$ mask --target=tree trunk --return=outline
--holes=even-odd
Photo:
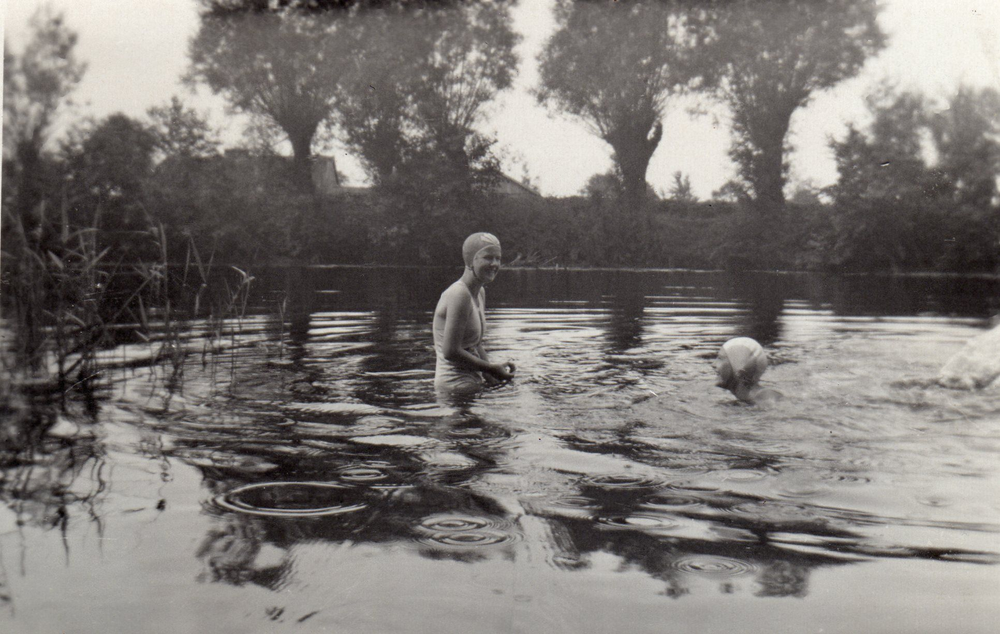
[[[755,195],[753,201],[755,209],[764,215],[772,217],[779,214],[785,207],[784,189],[785,183],[785,176],[783,150],[783,136],[782,139],[772,139],[773,143],[762,146],[760,155],[756,157],[753,186]]]
[[[312,178],[312,166],[311,145],[313,136],[315,132],[315,126],[310,130],[304,130],[287,133],[293,149],[293,171],[292,180],[301,191],[311,193],[315,190]]]
[[[786,110],[777,109],[766,112],[755,112],[756,121],[752,121],[746,128],[750,133],[750,142],[756,151],[751,155],[748,178],[753,190],[752,205],[755,211],[765,216],[772,217],[778,216],[785,206],[784,188],[786,180],[784,159],[785,141],[794,109]]]
[[[647,190],[646,175],[649,162],[662,137],[662,124],[658,121],[650,127],[642,125],[631,125],[607,135],[605,139],[614,149],[614,160],[621,174],[625,208],[630,211],[638,211],[643,205]]]

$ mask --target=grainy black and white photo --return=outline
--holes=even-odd
[[[0,271],[0,631],[12,633],[544,633],[991,634],[1000,622],[1000,2],[978,0],[6,0],[4,14],[2,213]]]

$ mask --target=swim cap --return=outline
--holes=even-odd
[[[475,257],[481,250],[492,247],[500,248],[500,242],[494,235],[484,232],[478,232],[469,236],[465,241],[462,248],[463,259],[466,267],[471,268]]]
[[[725,361],[719,369],[720,376],[728,382],[733,376],[740,378],[746,386],[755,385],[768,367],[768,361],[766,353],[759,343],[753,339],[745,337],[738,337],[724,343],[719,353],[719,359]]]

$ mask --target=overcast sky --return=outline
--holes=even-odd
[[[866,65],[861,75],[817,96],[794,116],[790,140],[797,149],[791,158],[792,178],[823,186],[831,183],[836,175],[826,139],[842,134],[848,121],[864,121],[863,95],[884,81],[940,98],[954,91],[959,84],[1000,87],[1000,0],[884,0],[880,22],[890,38],[888,48]],[[65,14],[68,25],[79,33],[78,56],[90,65],[74,97],[79,103],[70,117],[104,116],[117,111],[142,118],[149,107],[167,102],[174,93],[199,110],[210,112],[212,122],[225,130],[225,139],[238,140],[241,122],[226,114],[223,102],[204,89],[194,95],[178,81],[187,64],[187,44],[198,28],[196,0],[51,0],[50,4]],[[611,165],[609,147],[572,120],[550,115],[528,92],[537,80],[535,60],[554,24],[551,11],[554,0],[522,0],[515,13],[515,27],[525,36],[518,50],[523,64],[515,86],[492,105],[480,128],[497,136],[508,174],[519,179],[527,172],[544,195],[569,195],[577,193],[592,174],[606,171]],[[696,117],[689,114],[691,103],[679,103],[666,115],[664,138],[650,164],[647,179],[656,189],[666,191],[676,170],[689,174],[696,194],[704,199],[731,177],[734,169],[725,152],[731,142],[724,108],[710,108],[711,115]],[[6,4],[5,41],[16,53],[23,44],[27,21],[41,0],[0,0]],[[337,160],[354,183],[363,180],[362,173],[341,148]]]

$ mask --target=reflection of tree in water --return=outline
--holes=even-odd
[[[788,561],[775,561],[766,565],[757,577],[757,581],[761,588],[754,594],[763,597],[784,597],[789,596],[801,598],[808,594],[808,567],[796,565]]]
[[[429,324],[423,323],[423,314],[414,315],[411,311],[405,311],[391,298],[386,298],[377,309],[367,337],[374,345],[361,360],[360,369],[366,373],[366,380],[358,386],[357,396],[367,402],[376,402],[391,406],[400,406],[413,402],[411,375],[417,370],[432,370],[434,358]]]
[[[276,428],[269,420],[237,415],[244,423],[204,429],[199,436],[179,441],[170,454],[200,469],[207,489],[217,498],[245,485],[266,482],[304,482],[337,483],[337,503],[349,507],[361,504],[362,509],[319,517],[280,517],[239,512],[213,503],[206,504],[206,511],[217,518],[217,527],[207,534],[196,555],[206,563],[202,579],[237,584],[252,583],[275,589],[291,572],[288,553],[297,543],[310,541],[383,543],[401,541],[411,544],[426,558],[471,562],[511,550],[504,544],[484,550],[435,544],[432,530],[422,529],[421,521],[445,513],[477,519],[489,526],[514,526],[507,513],[496,501],[470,492],[462,486],[496,461],[497,455],[488,440],[505,437],[505,431],[467,413],[420,423],[420,434],[428,439],[427,450],[364,445],[349,441],[353,435],[364,435],[363,427],[379,417],[306,412],[297,420],[289,417]],[[460,446],[462,455],[469,458],[468,465],[435,464],[434,457],[442,445],[456,452]]]
[[[670,514],[676,522],[705,524],[718,535],[715,539],[680,537],[668,530],[659,533],[646,531],[640,526],[629,528],[620,524],[610,527],[592,519],[561,518],[575,549],[583,557],[592,552],[609,552],[621,557],[625,565],[637,568],[666,583],[665,596],[679,598],[690,593],[689,580],[698,577],[718,580],[720,592],[732,592],[732,582],[752,574],[759,587],[757,596],[806,596],[809,573],[814,567],[846,564],[852,560],[834,554],[797,552],[771,543],[768,534],[779,529],[764,522],[759,524],[727,511],[741,498],[735,496],[726,503],[725,496],[708,495],[705,501],[715,505],[676,509]],[[580,492],[599,503],[592,514],[594,518],[624,518],[644,515],[643,504],[650,497],[649,490],[617,491],[611,496],[607,490],[584,487]],[[814,523],[803,523],[797,527],[783,526],[779,530],[797,533],[824,535],[831,538],[844,539],[853,534],[829,529],[824,520],[819,519]]]
[[[867,317],[881,315],[917,315],[928,312],[940,314],[985,317],[995,313],[1000,305],[1000,284],[996,279],[967,277],[893,277],[891,283],[886,283],[885,277],[868,275],[823,278],[822,288],[825,298],[837,315],[863,316]]]
[[[108,489],[105,446],[90,428],[96,422],[88,417],[76,416],[37,403],[7,411],[0,428],[0,499],[14,514],[19,526],[32,526],[45,530],[58,529],[64,536],[63,543],[68,558],[70,552],[66,535],[71,519],[84,516],[94,523],[99,535],[104,531],[104,519],[101,513],[101,502]]]
[[[342,271],[303,271],[301,276],[288,280],[289,326],[284,367],[293,372],[291,383],[298,394],[327,398],[332,395],[322,387],[336,385],[343,396],[348,394],[365,402],[400,407],[412,401],[416,376],[433,369],[433,353],[431,345],[428,302],[417,303],[413,295],[420,290],[411,277],[375,269],[369,274],[343,279]],[[328,312],[350,314],[347,321],[359,321],[361,324],[343,324]],[[341,325],[344,333],[330,332]],[[350,365],[338,364],[342,356]],[[316,328],[324,332],[317,336]]]
[[[737,297],[747,310],[739,315],[738,335],[754,338],[764,346],[780,339],[782,326],[780,318],[783,310],[786,292],[781,279],[773,275],[755,274],[742,274],[733,277],[732,282]]]
[[[227,521],[217,528],[209,532],[196,552],[196,557],[204,561],[206,570],[199,575],[198,581],[223,582],[238,586],[250,583],[274,590],[280,588],[290,569],[287,552],[272,546],[277,554],[277,559],[261,554],[268,552],[263,546],[268,545],[260,527],[251,521]]]
[[[362,510],[325,517],[299,518],[257,516],[208,505],[205,509],[217,518],[218,526],[207,535],[197,554],[207,566],[202,578],[238,585],[251,583],[277,590],[292,571],[290,552],[298,542],[409,543],[424,557],[471,563],[498,556],[513,558],[516,553],[512,541],[487,548],[455,547],[435,543],[425,525],[430,518],[476,519],[505,537],[517,533],[516,522],[499,502],[462,486],[492,468],[489,461],[467,469],[438,469],[410,453],[356,447],[333,455],[289,455],[286,450],[263,457],[280,465],[281,481],[332,481],[349,465],[378,464],[388,478],[367,484],[348,483],[342,503],[365,505]],[[585,518],[548,513],[544,508],[529,508],[530,515],[544,519],[551,564],[567,572],[589,568],[589,553],[606,552],[620,556],[625,563],[667,583],[666,595],[680,598],[689,592],[687,577],[698,572],[685,571],[680,564],[685,560],[716,557],[741,562],[755,572],[759,596],[805,596],[809,571],[816,566],[845,562],[835,554],[795,552],[770,543],[771,532],[802,534],[844,542],[854,534],[832,528],[830,518],[769,520],[766,504],[758,514],[735,511],[737,506],[761,501],[748,496],[716,492],[700,492],[702,505],[674,511],[673,516],[721,529],[717,539],[693,539],[605,525],[594,518],[627,517],[641,512],[651,493],[651,489],[627,490],[581,485],[578,494],[590,501],[591,515]],[[261,475],[220,458],[217,467],[200,465],[210,491],[219,496],[241,485],[261,481]],[[467,420],[456,428],[460,436],[469,433],[468,453],[476,453],[477,432],[490,433],[482,420]],[[442,426],[430,435],[448,434],[451,428]],[[293,429],[286,440],[295,446]],[[723,591],[728,577],[720,576]]]
[[[610,297],[611,303],[606,333],[610,353],[619,354],[641,346],[645,327],[643,316],[646,303],[646,293],[639,276],[622,273],[617,279]]]
[[[510,523],[504,510],[492,500],[456,486],[436,483],[431,477],[414,475],[414,483],[384,488],[357,485],[344,489],[344,504],[364,504],[363,510],[319,517],[269,517],[231,511],[212,505],[206,507],[207,511],[216,516],[217,526],[206,535],[196,554],[206,567],[199,579],[238,585],[251,583],[275,590],[280,588],[293,570],[291,551],[297,544],[315,542],[333,543],[358,542],[379,544],[402,542],[413,545],[422,556],[438,560],[444,559],[468,563],[485,560],[501,551],[512,557],[510,549],[484,550],[438,547],[421,532],[421,523],[433,516],[446,513],[459,517],[472,517],[500,525]],[[222,492],[237,487],[236,481],[210,482],[210,488]]]

